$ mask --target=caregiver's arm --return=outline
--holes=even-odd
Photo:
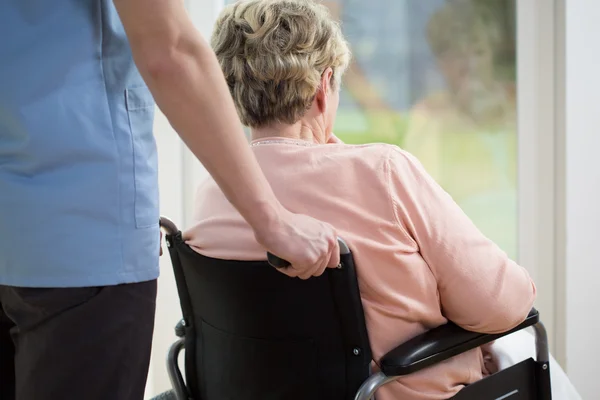
[[[215,55],[208,44],[197,31],[189,17],[181,0],[114,0],[128,37],[136,64],[161,110],[190,149],[204,165],[230,201],[254,229],[257,239],[266,249],[291,262],[294,269],[305,271],[310,270],[319,275],[326,266],[335,267],[339,261],[339,254],[335,231],[332,227],[307,217],[293,214],[283,208],[276,198],[246,142],[234,105]]]
[[[393,204],[400,229],[405,228],[416,243],[422,256],[429,266],[437,281],[442,311],[445,317],[468,330],[486,333],[499,333],[512,329],[524,320],[533,305],[536,289],[526,270],[514,262],[496,245],[484,236],[453,200],[425,171],[419,162],[412,156],[398,149],[392,149],[389,157],[387,167]]]

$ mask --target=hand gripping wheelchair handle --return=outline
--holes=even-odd
[[[289,267],[291,263],[269,252],[267,254],[267,259],[270,265],[278,269]],[[349,254],[350,252],[349,248],[345,241],[339,237],[337,238],[341,256],[342,255]]]

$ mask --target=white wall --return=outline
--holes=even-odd
[[[155,134],[159,155],[159,176],[161,215],[166,216],[175,222],[181,230],[185,230],[189,225],[191,218],[193,195],[198,184],[207,176],[207,172],[189,151],[170,126],[165,116],[157,109],[155,124]],[[148,398],[170,388],[170,383],[166,372],[165,361],[168,348],[176,339],[174,332],[174,326],[181,319],[181,314],[178,296],[170,258],[166,246],[163,242],[164,254],[160,261],[161,272],[158,290],[155,327],[151,363],[146,393]]]
[[[556,336],[557,317],[555,310],[557,305],[556,287],[556,262],[554,252],[547,249],[556,248],[555,225],[555,199],[556,188],[554,175],[548,172],[554,170],[555,156],[554,138],[556,129],[555,121],[547,116],[555,114],[555,74],[554,62],[557,51],[557,47],[552,39],[556,30],[555,17],[555,0],[529,0],[517,2],[517,34],[518,40],[517,55],[518,135],[518,235],[519,241],[518,260],[530,273],[537,286],[538,291],[535,307],[539,310],[549,335],[550,343],[553,352],[559,361],[564,361],[564,351],[557,354],[557,343],[561,338]]]
[[[571,378],[580,391],[584,399],[600,399],[600,381],[597,377],[599,371],[600,339],[600,39],[600,2],[596,0],[566,0],[566,129],[565,141],[566,213],[566,335],[567,367]]]
[[[170,218],[183,230],[188,226],[191,219],[192,204],[196,188],[201,181],[207,177],[207,172],[185,146],[170,126],[164,115],[157,108],[154,129],[159,155],[159,178],[161,214]],[[166,369],[166,356],[169,346],[175,341],[174,326],[181,317],[179,301],[170,259],[166,248],[163,244],[164,255],[160,260],[161,270],[157,300],[156,320],[151,362],[146,393],[146,399],[171,388]],[[187,2],[187,8],[198,29],[205,38],[209,37],[215,19],[223,4],[222,0],[195,0]]]
[[[146,393],[148,398],[170,388],[165,365],[166,356],[169,346],[176,338],[174,334],[174,326],[181,317],[181,313],[172,269],[166,246],[163,244],[164,254],[160,261],[161,272],[157,300],[156,319],[152,352],[152,356]],[[184,219],[183,196],[184,177],[183,170],[183,162],[184,146],[170,126],[164,115],[157,110],[155,125],[155,133],[159,154],[159,178],[161,214],[170,218],[178,223]]]

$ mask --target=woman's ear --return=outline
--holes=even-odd
[[[319,88],[316,95],[316,99],[318,108],[321,113],[326,113],[328,105],[328,98],[332,88],[333,71],[331,67],[328,67],[321,76],[321,80]]]

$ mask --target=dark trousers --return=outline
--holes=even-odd
[[[21,288],[0,286],[0,400],[143,400],[149,365],[154,322],[157,287],[156,281],[142,283],[90,288]]]

